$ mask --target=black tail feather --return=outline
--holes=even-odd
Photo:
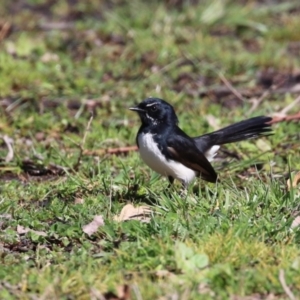
[[[271,117],[259,116],[233,124],[214,132],[206,134],[202,136],[196,137],[194,139],[199,150],[205,152],[215,145],[220,145],[249,139],[272,134],[271,124],[270,123],[272,119]]]

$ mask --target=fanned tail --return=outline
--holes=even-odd
[[[204,153],[210,150],[213,146],[226,144],[229,143],[241,141],[262,136],[270,135],[272,134],[272,130],[270,122],[272,121],[272,117],[262,116],[251,118],[228,126],[217,131],[193,138],[196,144],[198,149]]]

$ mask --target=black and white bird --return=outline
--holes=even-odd
[[[217,182],[217,175],[210,162],[212,162],[221,145],[240,141],[265,135],[271,134],[271,117],[263,116],[254,117],[234,124],[211,133],[196,137],[190,137],[178,127],[178,119],[172,106],[164,100],[156,98],[147,98],[136,106],[129,109],[137,112],[141,120],[142,124],[137,134],[136,141],[142,160],[152,169],[156,172],[168,178],[171,184],[176,179],[181,181],[185,187],[196,177],[200,177],[209,182]]]

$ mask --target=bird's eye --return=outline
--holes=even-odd
[[[153,112],[157,111],[157,107],[158,106],[154,105],[152,106],[151,107],[151,111]]]

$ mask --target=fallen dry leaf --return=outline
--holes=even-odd
[[[84,199],[79,197],[75,198],[75,199],[74,203],[77,204],[83,204],[84,203]]]
[[[46,63],[54,61],[54,62],[59,61],[59,57],[58,55],[54,53],[47,52],[41,57],[41,61],[44,63]]]
[[[213,298],[215,295],[214,291],[210,288],[208,284],[204,282],[203,282],[198,285],[198,290],[199,294],[205,295],[206,294],[211,295],[209,296]]]
[[[1,218],[6,219],[12,219],[12,215],[7,213],[2,213],[4,214],[0,214],[0,220]]]
[[[300,226],[300,216],[297,216],[293,221],[291,225],[291,229],[293,229]]]
[[[287,180],[287,187],[289,191],[292,188],[296,188],[298,184],[299,186],[300,182],[300,171],[299,171],[293,176],[292,177],[292,185],[290,179]]]
[[[21,234],[25,234],[29,232],[32,232],[36,234],[36,235],[43,236],[47,236],[47,234],[45,232],[41,231],[36,231],[29,228],[25,227],[21,225],[17,225],[17,233],[21,235]]]
[[[135,207],[131,204],[128,204],[124,206],[119,215],[115,216],[114,215],[114,220],[118,222],[129,220],[138,220],[142,222],[149,223],[151,218],[150,217],[152,211],[151,211],[150,207],[146,206],[141,206]]]
[[[258,139],[256,142],[256,147],[257,145],[258,149],[264,152],[271,151],[272,149],[269,143],[266,141],[262,139]]]
[[[25,228],[25,227],[21,225],[17,225],[17,233],[20,234],[25,234],[31,230],[29,228]]]
[[[82,227],[83,232],[90,236],[97,231],[99,227],[104,225],[104,220],[102,216],[100,215],[95,215],[93,221],[87,224]]]
[[[126,300],[130,299],[130,288],[129,286],[125,284],[117,287],[116,293],[110,292],[108,292],[103,295],[105,300]]]
[[[174,274],[169,271],[165,269],[161,269],[163,270],[157,270],[155,273],[155,274],[158,278],[162,278],[163,279],[168,277],[175,276]]]

